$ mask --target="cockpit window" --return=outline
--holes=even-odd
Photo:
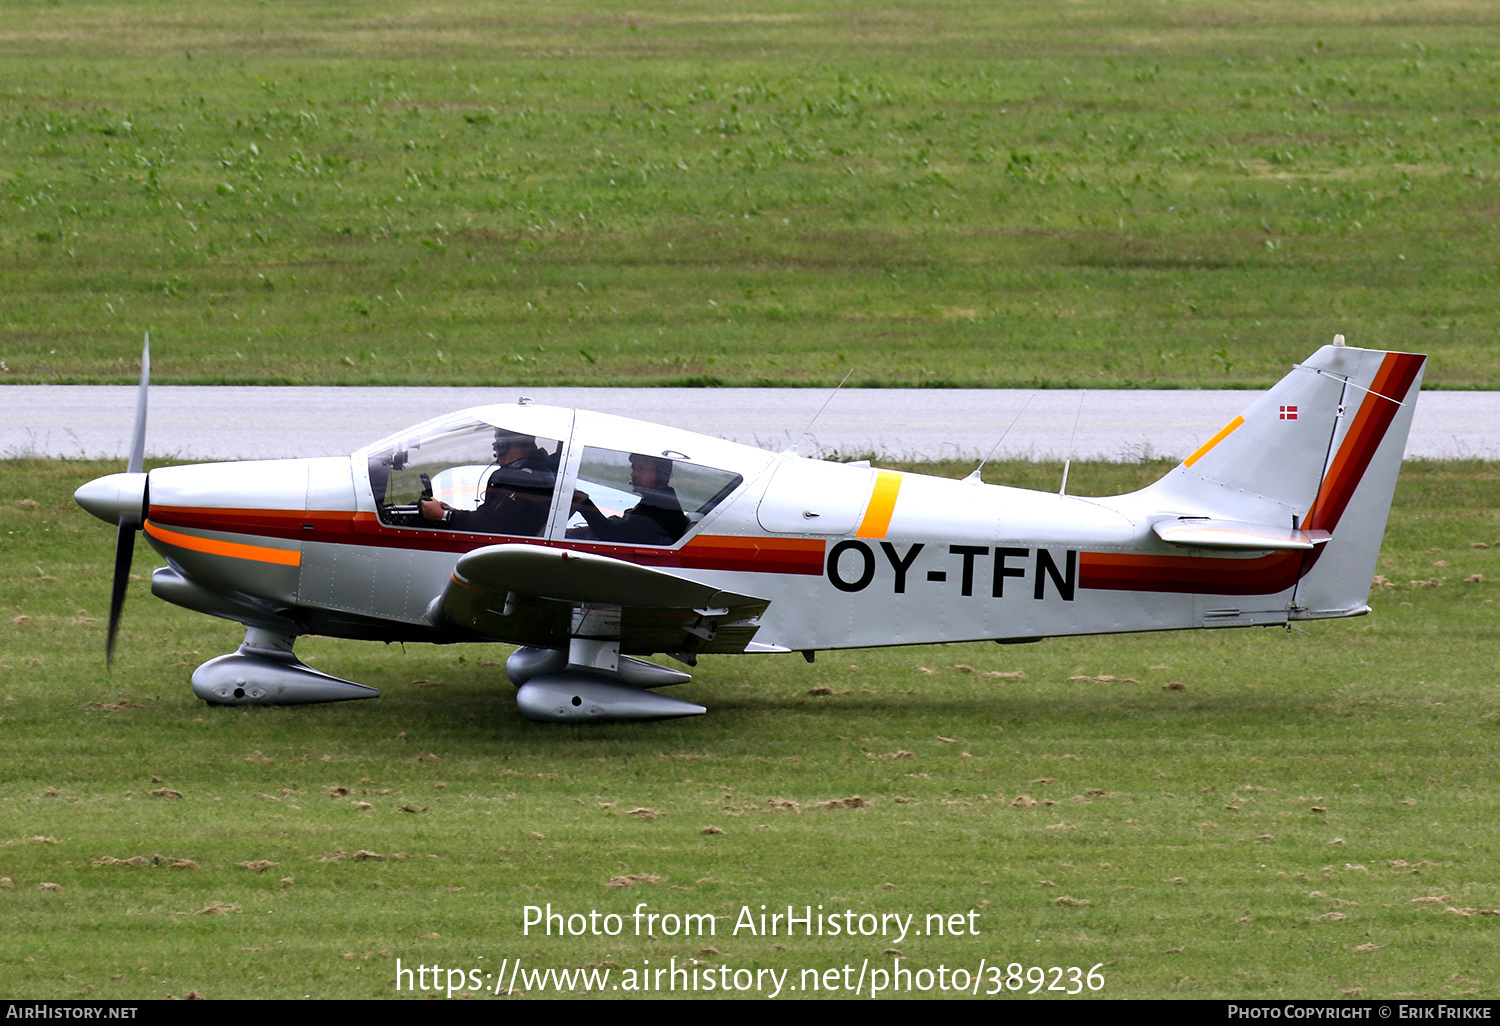
[[[370,477],[380,521],[391,526],[443,529],[539,538],[545,529],[555,487],[561,442],[462,417],[440,422],[369,456]]]
[[[585,447],[573,497],[566,537],[639,545],[673,545],[736,489],[743,479],[740,474],[695,464],[676,453],[649,454]]]

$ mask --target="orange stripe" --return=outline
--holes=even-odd
[[[167,530],[147,521],[144,526],[147,533],[165,543],[190,550],[229,557],[290,566],[300,566],[301,556],[300,549],[280,549],[223,541],[184,534]]]
[[[456,572],[450,575],[452,582],[468,590],[477,594],[484,594],[483,590],[468,583],[460,578]]]
[[[863,520],[856,533],[857,538],[884,538],[888,531],[897,497],[902,481],[902,474],[890,471],[880,471]]]
[[[1203,456],[1205,455],[1230,434],[1240,426],[1244,424],[1244,419],[1241,415],[1237,417],[1201,446],[1184,461],[1184,466],[1190,467]]]

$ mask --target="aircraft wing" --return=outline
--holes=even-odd
[[[1306,530],[1206,517],[1179,517],[1156,521],[1152,526],[1155,534],[1167,543],[1189,547],[1251,551],[1284,550],[1309,550],[1330,540],[1332,536],[1327,530]]]
[[[460,557],[446,589],[428,614],[431,618],[502,641],[548,647],[565,647],[571,638],[618,639],[624,652],[685,654],[743,652],[760,626],[759,617],[769,605],[769,600],[733,593],[664,571],[596,554],[529,544],[502,544],[479,548]]]

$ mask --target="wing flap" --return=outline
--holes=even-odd
[[[1287,550],[1309,550],[1330,540],[1332,534],[1323,530],[1307,530],[1207,517],[1179,517],[1159,520],[1152,525],[1154,533],[1166,543],[1187,547],[1248,551]]]

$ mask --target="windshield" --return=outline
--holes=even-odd
[[[390,526],[446,529],[524,537],[539,537],[546,528],[562,445],[560,440],[528,434],[461,414],[430,424],[369,453],[367,462],[379,520]]]

